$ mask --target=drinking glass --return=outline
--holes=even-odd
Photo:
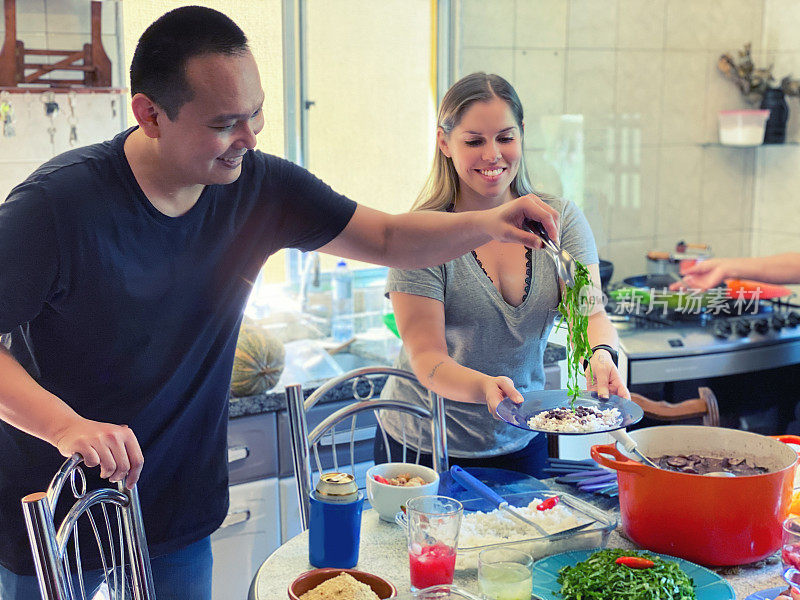
[[[453,580],[457,549],[457,542],[463,509],[459,501],[445,496],[434,495],[412,498],[406,505],[408,525],[407,530],[411,586],[414,591],[438,584],[451,584]]]
[[[532,556],[522,551],[508,547],[487,548],[478,554],[478,574],[480,590],[487,600],[530,600],[532,592]]]
[[[784,579],[795,589],[800,590],[800,517],[796,516],[791,516],[783,522],[783,531],[781,557]]]

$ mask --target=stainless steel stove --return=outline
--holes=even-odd
[[[771,410],[772,417],[759,419],[767,433],[782,433],[773,427],[783,428],[786,422],[793,419],[795,405],[800,397],[797,386],[800,375],[800,305],[783,302],[762,301],[756,314],[688,315],[638,312],[633,314],[615,314],[613,303],[607,309],[620,338],[619,368],[630,389],[652,398],[673,401],[695,397],[697,385],[708,385],[717,394],[721,414],[728,413],[724,425],[756,430],[758,426],[748,426],[743,414]]]

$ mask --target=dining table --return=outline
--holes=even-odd
[[[359,559],[356,569],[377,575],[391,582],[400,594],[410,591],[408,554],[405,530],[396,524],[382,521],[374,509],[363,510]],[[268,557],[257,571],[250,589],[249,600],[270,600],[289,597],[287,591],[290,584],[297,576],[313,568],[309,563],[308,550],[308,531],[306,530],[285,542]],[[760,591],[784,586],[779,557],[775,556],[751,565],[713,569],[731,585],[738,600],[743,600]],[[609,536],[607,548],[641,549],[624,536],[619,520],[619,506],[618,499],[579,491],[575,487],[556,483],[551,479],[543,481],[550,490],[571,494],[604,510],[616,512],[618,526]],[[466,590],[478,594],[477,569],[456,569],[453,583]]]

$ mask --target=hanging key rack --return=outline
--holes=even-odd
[[[126,90],[111,87],[112,77],[112,67],[101,40],[101,1],[91,0],[91,42],[85,44],[81,50],[27,49],[21,40],[16,39],[16,0],[4,0],[5,36],[0,56],[0,90],[15,93],[58,91],[122,93]],[[46,79],[42,77],[58,71],[83,71],[83,79]],[[50,56],[65,57],[51,65],[41,62],[28,62],[28,57],[47,57]]]

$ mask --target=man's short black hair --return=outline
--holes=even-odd
[[[241,54],[248,50],[246,36],[234,21],[219,11],[199,6],[184,6],[166,13],[150,25],[140,37],[131,62],[130,75],[131,94],[142,93],[165,111],[168,118],[174,120],[183,104],[191,100],[195,96],[186,76],[186,66],[189,59],[199,55],[219,53],[229,55]]]

